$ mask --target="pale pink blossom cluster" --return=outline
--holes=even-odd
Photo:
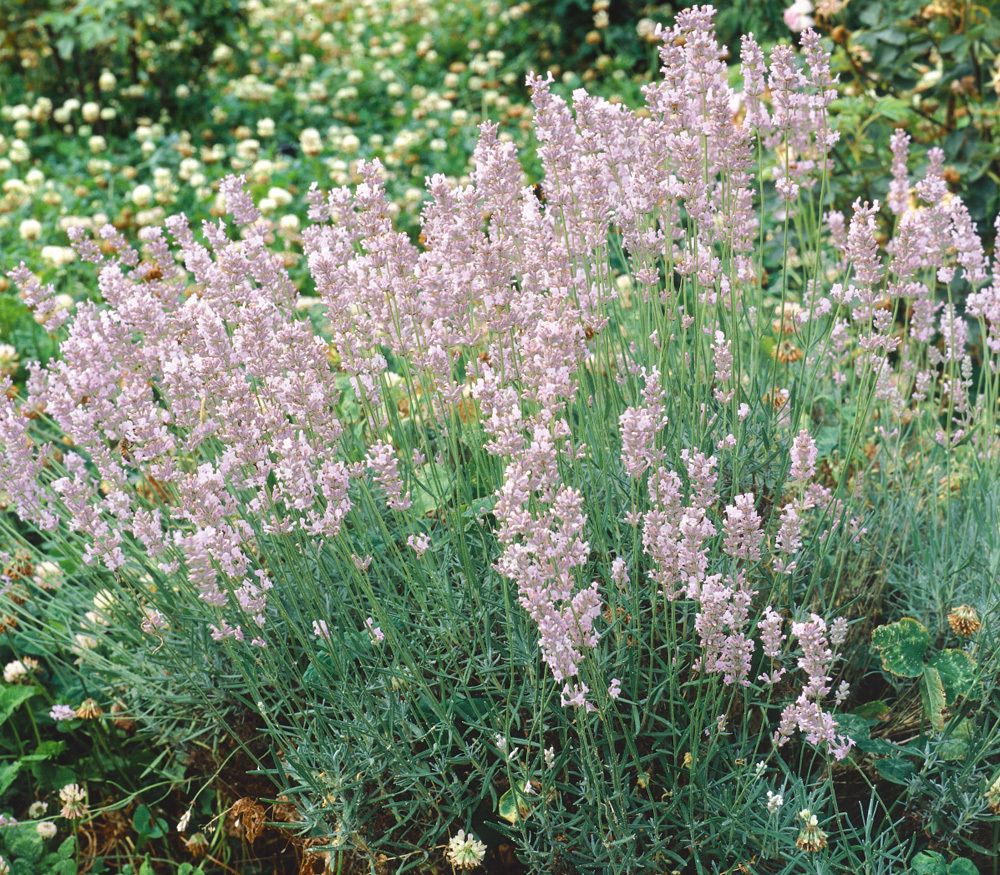
[[[624,682],[601,674],[601,610],[620,595],[689,602],[699,646],[698,670],[734,685],[753,684],[758,640],[766,667],[756,680],[771,687],[788,672],[793,641],[805,682],[780,721],[779,744],[797,731],[843,756],[847,745],[824,701],[831,696],[831,646],[844,632],[815,616],[791,626],[758,595],[771,571],[790,585],[813,530],[852,521],[831,488],[816,482],[819,454],[798,368],[847,394],[851,368],[890,414],[918,402],[950,416],[940,442],[950,448],[973,430],[971,334],[965,317],[982,320],[994,370],[1000,350],[1000,262],[988,283],[986,259],[969,212],[946,188],[943,152],[932,150],[922,179],[909,180],[906,135],[894,135],[889,203],[897,228],[886,246],[879,202],[855,201],[849,218],[835,210],[826,215],[827,240],[786,329],[784,308],[776,332],[808,345],[779,387],[750,379],[762,339],[745,335],[760,319],[756,163],[758,145],[774,159],[766,168],[786,217],[792,217],[828,172],[836,136],[827,113],[836,91],[828,57],[801,3],[795,16],[802,51],[779,44],[766,56],[750,34],[741,41],[742,92],[733,88],[710,6],[686,8],[661,35],[661,81],[646,87],[641,112],[577,91],[567,102],[546,75],[528,77],[544,181],[539,195],[526,184],[516,149],[484,123],[467,182],[429,177],[420,244],[395,228],[379,162],[359,162],[357,187],[308,193],[310,220],[300,235],[322,330],[300,316],[299,291],[268,238],[273,230],[238,177],[220,185],[232,222],[206,223],[197,235],[182,215],[144,231],[136,248],[111,226],[72,238],[79,255],[96,266],[102,305],[83,301],[66,329],[58,360],[32,368],[21,400],[6,377],[0,383],[0,480],[19,516],[44,532],[66,531],[85,562],[122,575],[132,555],[192,590],[214,639],[265,645],[280,572],[269,568],[260,541],[272,537],[341,548],[349,574],[381,586],[379,549],[423,571],[448,557],[447,488],[417,518],[423,468],[443,469],[458,480],[473,456],[493,475],[492,537],[483,572],[512,582],[564,705],[591,710],[590,689],[618,698]],[[786,483],[762,482],[735,462],[762,416],[789,457]],[[41,322],[56,330],[64,316],[47,288],[22,267],[12,275]],[[360,505],[400,524],[398,544],[366,544],[351,522]],[[144,606],[139,629],[157,638],[178,624],[157,607]],[[613,522],[588,517],[589,479],[600,476]],[[937,304],[937,284],[957,281],[971,287],[966,308]],[[585,420],[600,413],[600,438],[611,446],[597,475]],[[608,543],[622,513],[637,529],[638,545]],[[341,422],[344,382],[360,409],[359,422]],[[376,645],[386,637],[372,618],[355,618]],[[627,261],[625,284],[612,281],[619,254]],[[313,636],[331,640],[326,620],[314,620]],[[668,398],[665,384],[686,389]]]
[[[800,730],[812,745],[828,744],[836,759],[844,759],[855,742],[847,736],[837,732],[836,720],[831,713],[823,709],[822,701],[832,690],[830,673],[834,656],[829,644],[827,625],[821,617],[813,614],[808,621],[791,623],[792,638],[797,639],[801,652],[796,663],[806,676],[806,681],[796,701],[784,708],[779,726],[775,734],[775,742],[780,746],[786,742],[796,728]],[[840,700],[847,694],[845,690],[837,692]]]

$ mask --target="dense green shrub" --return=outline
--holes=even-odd
[[[5,74],[0,94],[16,97],[26,93],[42,94],[53,101],[75,100],[100,100],[103,94],[117,90],[133,114],[148,114],[154,117],[184,101],[196,91],[217,46],[237,43],[245,17],[241,0],[20,0],[0,6],[0,68]]]

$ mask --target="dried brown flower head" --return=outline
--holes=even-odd
[[[102,716],[104,712],[98,703],[92,698],[87,698],[80,704],[76,710],[76,716],[81,719],[88,720],[96,719]]]
[[[263,831],[265,819],[265,809],[260,803],[248,796],[237,800],[229,811],[233,826],[251,845]]]
[[[976,634],[982,627],[982,623],[975,608],[966,604],[955,607],[947,616],[949,626],[955,634],[964,637],[970,637]]]
[[[818,818],[808,809],[803,809],[799,815],[804,824],[796,841],[796,846],[801,850],[811,853],[820,851],[827,847],[827,835],[818,825]]]

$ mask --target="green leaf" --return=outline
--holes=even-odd
[[[906,101],[899,98],[891,97],[880,98],[876,105],[876,109],[878,114],[892,121],[903,121],[910,117],[911,111],[910,104]]]
[[[34,686],[5,686],[0,689],[0,725],[6,722],[19,706],[39,692],[39,688]]]
[[[976,663],[970,655],[962,650],[949,648],[934,656],[930,661],[930,665],[937,670],[941,678],[949,705],[953,704],[958,698],[966,696],[976,688],[977,684]]]
[[[50,759],[62,752],[65,747],[65,742],[52,740],[41,741],[33,753],[22,756],[19,760],[23,763],[32,763],[43,762]]]
[[[524,800],[523,795],[512,787],[500,797],[498,804],[498,814],[504,819],[513,825],[525,817],[530,813],[530,809]]]
[[[915,773],[915,768],[912,762],[906,759],[898,758],[888,758],[876,760],[875,766],[880,775],[891,782],[904,785],[908,783]]]
[[[961,720],[946,736],[942,737],[936,748],[936,753],[942,760],[950,762],[957,762],[968,756],[970,744],[973,733],[973,727],[971,721],[967,718]]]
[[[21,767],[19,760],[11,763],[0,766],[0,795],[6,792],[17,776]]]
[[[949,865],[947,869],[948,875],[980,875],[979,870],[971,860],[963,857],[960,857],[953,860]]]
[[[60,859],[71,860],[75,852],[75,845],[76,841],[74,836],[69,836],[62,842],[56,852],[56,854]]]
[[[867,720],[881,721],[887,719],[890,713],[890,709],[887,703],[882,700],[877,700],[865,703],[856,708],[853,713]]]
[[[446,500],[453,490],[453,475],[446,465],[430,462],[423,465],[414,472],[415,480],[415,488],[411,490],[412,508],[414,514],[418,516],[432,515],[440,509],[442,499]]]
[[[940,674],[937,669],[932,666],[925,666],[921,683],[921,696],[925,713],[929,720],[933,729],[940,732],[944,729],[946,718],[945,710],[947,704],[944,686]]]
[[[907,35],[903,32],[895,28],[888,28],[873,34],[879,41],[895,46],[901,46],[906,44],[907,40]]]
[[[910,871],[914,875],[947,875],[947,871],[944,858],[940,853],[933,851],[925,851],[916,855],[913,859]]]
[[[32,862],[36,861],[43,855],[43,841],[33,826],[23,825],[4,828],[4,841],[12,856]]]
[[[861,23],[869,27],[873,27],[877,25],[881,17],[881,8],[880,4],[872,4],[864,7],[859,16]]]
[[[872,644],[880,654],[883,668],[886,672],[902,677],[919,677],[923,671],[923,660],[930,641],[929,632],[923,624],[912,618],[903,618],[897,622],[877,627],[872,634]]]
[[[141,838],[155,839],[160,838],[167,832],[167,822],[161,818],[156,818],[145,804],[140,804],[135,811],[133,818],[133,826]]]
[[[967,41],[966,35],[962,34],[951,34],[940,43],[939,50],[941,54],[949,54],[964,48]]]

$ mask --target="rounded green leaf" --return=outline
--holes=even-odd
[[[912,618],[903,618],[897,622],[877,627],[872,634],[872,644],[880,654],[883,668],[887,672],[898,676],[915,678],[922,675],[924,667],[923,663],[925,654],[930,642],[929,632],[923,624]]]
[[[945,649],[930,660],[930,664],[937,670],[941,678],[949,705],[954,703],[956,699],[969,695],[977,685],[976,663],[972,657],[963,650],[955,649]]]
[[[912,875],[946,875],[946,866],[944,858],[940,853],[933,851],[923,851],[915,856],[912,861],[911,870]]]
[[[498,805],[498,814],[510,823],[514,824],[530,815],[530,809],[523,794],[511,787],[500,797]]]
[[[519,818],[519,808],[514,790],[510,788],[500,797],[498,805],[498,814],[505,820],[512,824],[516,824]]]

